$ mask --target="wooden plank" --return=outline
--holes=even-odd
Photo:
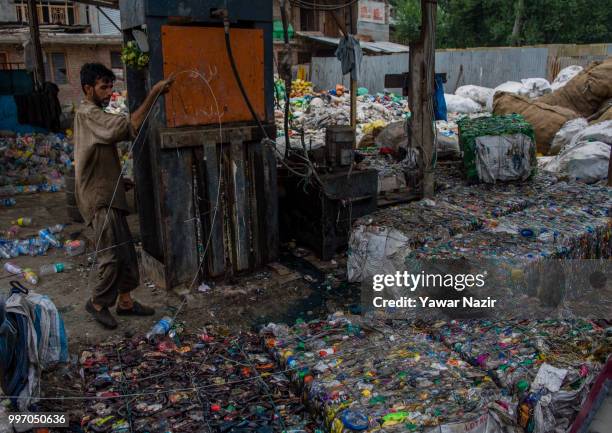
[[[223,275],[225,271],[225,256],[226,252],[223,240],[223,228],[224,220],[223,204],[220,198],[222,184],[219,183],[221,174],[219,170],[224,166],[220,161],[217,146],[214,142],[203,144],[202,157],[199,161],[199,171],[200,189],[205,195],[204,199],[201,203],[200,210],[204,235],[204,245],[206,249],[207,263],[208,272],[210,276],[215,277]]]
[[[191,284],[198,269],[197,234],[194,220],[195,216],[195,208],[193,202],[193,179],[192,174],[193,162],[192,151],[188,149],[177,149],[173,151],[162,151],[160,155],[161,184],[162,192],[162,221],[164,234],[166,277],[170,289],[184,283]]]
[[[265,145],[262,149],[263,174],[264,178],[263,199],[258,199],[261,211],[265,215],[264,220],[266,225],[265,232],[266,242],[262,245],[265,249],[264,259],[267,262],[274,261],[278,258],[280,241],[279,226],[279,220],[277,172],[276,157],[273,150]]]
[[[220,129],[218,125],[205,127],[197,127],[165,128],[161,129],[162,142],[161,146],[165,149],[173,149],[185,147],[195,147],[200,146],[204,143],[215,143],[217,144],[228,143],[234,140],[241,140],[247,142],[259,141],[263,138],[263,134],[259,126],[250,124],[242,125],[224,126]],[[263,124],[269,137],[275,137],[275,126],[272,124]]]
[[[169,149],[173,149],[187,147],[195,147],[200,146],[204,143],[214,143],[219,144],[224,143],[228,143],[233,140],[238,140],[251,141],[253,136],[257,135],[259,128],[253,125],[242,127],[227,127],[220,128],[216,126],[213,128],[166,128],[161,131],[162,139],[162,148]]]
[[[263,233],[265,233],[264,215],[261,212],[259,202],[262,198],[261,190],[263,185],[263,172],[261,160],[261,153],[262,143],[260,142],[246,144],[248,167],[248,171],[247,175],[250,180],[248,192],[248,196],[250,212],[251,232],[251,247],[253,259],[253,266],[258,267],[264,264],[263,253],[264,255],[264,249],[261,244],[264,240]]]
[[[248,181],[245,171],[244,142],[235,140],[230,143],[230,152],[231,156],[230,165],[230,184],[232,188],[232,192],[233,200],[230,214],[233,224],[232,228],[233,236],[233,245],[235,261],[235,270],[242,271],[249,269],[250,245],[249,206],[247,197]]]
[[[148,253],[142,248],[137,248],[139,259],[141,279],[150,281],[158,287],[166,289],[168,288],[167,282],[165,276],[166,273],[164,264]]]

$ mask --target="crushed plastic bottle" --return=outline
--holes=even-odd
[[[24,268],[23,271],[23,276],[26,281],[31,284],[34,285],[38,284],[38,277],[34,271],[30,268]]]
[[[53,235],[49,229],[43,229],[39,231],[39,234],[40,238],[48,242],[53,246],[56,248],[61,248],[62,245],[60,241]]]
[[[0,257],[5,259],[9,259],[12,258],[12,257],[6,245],[2,244],[0,244]]]
[[[0,206],[7,207],[11,207],[16,205],[16,200],[13,198],[6,198],[0,200]]]
[[[17,238],[19,231],[20,231],[20,227],[16,225],[15,225],[8,229],[9,230],[4,230],[0,231],[0,237],[1,237],[8,240]]]
[[[73,269],[73,265],[70,263],[63,263],[59,263],[47,264],[41,266],[39,270],[39,275],[42,276],[51,274],[64,272],[64,271]]]
[[[56,234],[61,232],[64,230],[65,226],[65,224],[55,224],[55,225],[48,227],[49,232],[53,233],[51,234]]]
[[[14,275],[19,275],[23,273],[22,268],[12,262],[8,262],[4,263],[3,268],[8,272]]]
[[[24,226],[28,226],[32,224],[32,218],[28,217],[21,217],[19,218],[11,221],[11,224],[16,225],[23,227]]]
[[[171,328],[173,323],[173,319],[167,316],[166,316],[161,319],[147,332],[146,337],[147,340],[151,341],[155,340],[158,336],[163,336],[167,334]]]
[[[80,240],[73,240],[69,241],[66,241],[64,245],[64,249],[67,255],[70,256],[76,256],[84,253],[85,252],[86,244],[84,241]]]

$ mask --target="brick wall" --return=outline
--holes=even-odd
[[[60,90],[59,94],[60,104],[65,105],[72,104],[77,107],[82,98],[82,92],[80,84],[80,69],[83,64],[89,62],[99,62],[111,68],[111,51],[121,51],[120,45],[115,46],[107,45],[44,45],[43,50],[46,54],[58,52],[64,53],[66,61],[67,75],[67,83],[59,85]],[[10,45],[0,44],[0,52],[4,52],[8,54],[9,62],[24,62],[24,51],[21,46],[12,44]],[[122,79],[118,79],[114,86],[119,90],[126,89]],[[48,81],[53,81],[52,76],[47,78]]]

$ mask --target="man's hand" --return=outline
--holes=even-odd
[[[169,79],[163,80],[160,81],[155,84],[152,89],[152,93],[157,94],[164,94],[168,92],[173,84],[175,79],[174,77],[170,77]]]
[[[159,96],[168,92],[173,83],[175,78],[172,76],[169,78],[158,82],[152,86],[151,91],[147,95],[142,105],[131,114],[130,120],[134,130],[138,132],[143,123],[147,114]]]

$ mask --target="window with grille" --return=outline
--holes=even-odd
[[[64,2],[60,3],[50,3],[37,5],[37,11],[39,24],[51,24],[72,25],[76,24],[75,18],[76,16],[75,9],[75,5]],[[27,4],[16,4],[17,21],[25,23],[29,21]]]
[[[61,52],[52,52],[46,56],[45,69],[47,80],[59,85],[68,83],[68,79],[66,61],[66,57],[65,53]]]

